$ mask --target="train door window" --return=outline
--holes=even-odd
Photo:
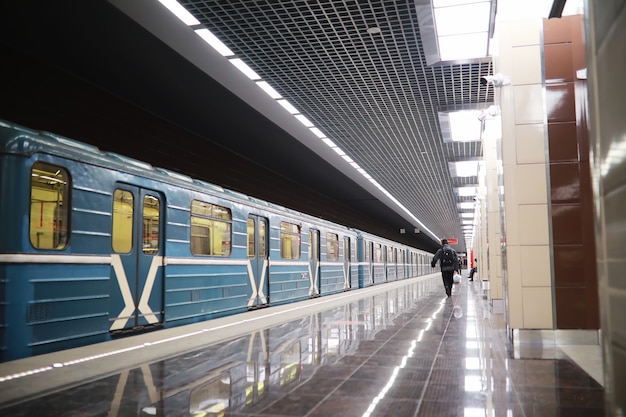
[[[300,231],[301,229],[299,225],[294,224],[282,221],[280,224],[280,246],[281,258],[286,259],[299,259],[301,251],[301,238]]]
[[[338,261],[339,257],[339,244],[338,235],[333,233],[326,233],[326,253],[327,261]]]
[[[144,196],[143,215],[142,249],[145,254],[157,254],[159,250],[160,234],[160,202],[157,197],[150,195]]]
[[[382,262],[382,249],[381,244],[376,244],[374,248],[373,259],[374,262]]]
[[[191,206],[191,238],[190,242],[192,255],[203,255],[222,256],[226,257],[231,255],[232,225],[232,217],[231,210],[225,207],[197,200],[193,200]]]
[[[249,258],[255,257],[255,222],[253,218],[248,218],[247,223],[247,254]]]
[[[259,219],[259,256],[262,260],[267,258],[267,250],[266,246],[267,238],[266,240],[267,228],[267,220],[263,219]]]
[[[31,191],[30,222],[29,231],[31,244],[37,249],[51,249],[60,250],[65,248],[68,243],[69,209],[69,175],[65,169],[51,164],[35,162],[31,170]]]
[[[112,229],[112,246],[114,252],[121,253],[129,253],[132,248],[133,228],[134,196],[130,191],[119,189],[114,190],[113,206]]]
[[[350,237],[344,236],[344,260],[346,261],[350,261],[351,259],[351,241]]]

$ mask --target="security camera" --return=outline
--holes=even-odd
[[[491,105],[486,109],[478,115],[478,120],[482,122],[488,119],[492,119],[500,114],[500,110],[499,106],[495,105]]]
[[[481,85],[486,85],[490,83],[495,87],[501,87],[501,86],[510,84],[510,78],[499,73],[492,76],[485,76],[481,77],[480,81]]]

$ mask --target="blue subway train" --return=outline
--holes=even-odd
[[[210,184],[60,136],[0,121],[0,336],[1,362],[107,341],[121,335],[188,324],[268,306],[282,304],[431,273],[429,253]]]

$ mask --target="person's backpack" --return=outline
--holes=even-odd
[[[442,267],[447,266],[455,266],[455,258],[453,250],[449,247],[443,247],[442,250],[441,261],[441,265]]]

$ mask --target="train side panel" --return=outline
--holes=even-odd
[[[0,129],[0,337],[1,361],[5,361],[95,343],[145,330],[177,326],[265,307],[346,291],[430,272],[427,256],[417,251],[410,262],[402,245],[233,192],[118,155],[110,154],[72,140],[1,124]]]

